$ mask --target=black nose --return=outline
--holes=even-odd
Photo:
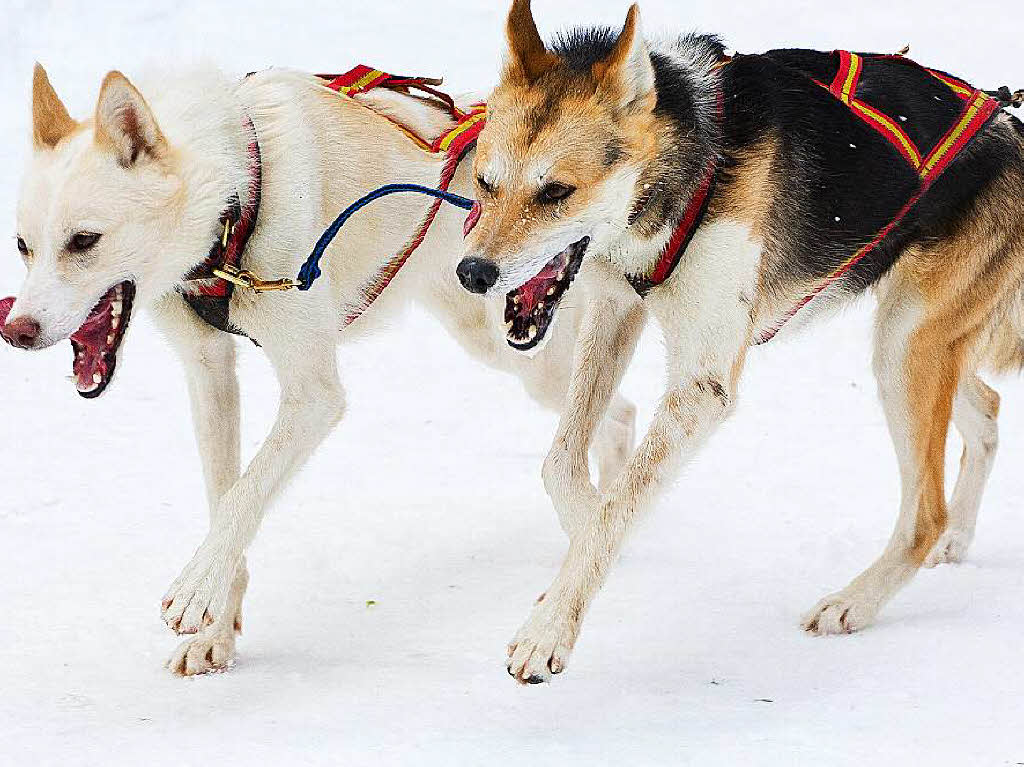
[[[492,262],[484,259],[470,257],[462,260],[459,264],[456,271],[460,281],[466,290],[479,294],[483,294],[497,283],[499,272],[498,267]]]

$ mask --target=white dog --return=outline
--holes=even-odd
[[[184,363],[212,517],[209,534],[165,594],[162,617],[175,632],[195,635],[178,648],[168,663],[174,673],[194,674],[225,666],[232,658],[248,576],[244,556],[272,499],[343,416],[346,401],[336,365],[335,344],[375,326],[386,312],[412,297],[428,307],[474,357],[519,376],[531,395],[547,408],[562,408],[579,317],[567,312],[545,349],[528,359],[506,347],[496,311],[466,294],[454,278],[462,231],[462,215],[441,211],[422,246],[378,302],[348,332],[339,333],[346,310],[361,303],[363,288],[408,239],[428,204],[419,198],[389,197],[355,217],[325,256],[323,278],[312,291],[259,294],[237,288],[230,296],[224,323],[261,345],[275,368],[281,391],[278,416],[268,438],[243,474],[239,457],[239,398],[233,337],[203,321],[181,295],[222,235],[228,210],[254,210],[253,164],[258,162],[262,180],[258,216],[240,259],[244,268],[264,277],[290,277],[336,212],[367,192],[394,180],[436,186],[443,158],[423,151],[382,114],[425,137],[439,136],[454,124],[446,111],[427,101],[392,92],[375,92],[352,99],[328,90],[316,76],[272,70],[237,81],[214,72],[161,76],[141,92],[117,71],[104,78],[94,117],[78,123],[69,116],[39,65],[33,83],[33,148],[17,212],[18,246],[29,272],[18,299],[0,306],[3,336],[15,346],[40,350],[70,337],[75,348],[74,381],[83,397],[97,397],[109,384],[134,304],[149,307]],[[614,478],[632,446],[634,408],[619,400],[594,448],[603,477]],[[471,158],[459,168],[451,189],[471,192]]]

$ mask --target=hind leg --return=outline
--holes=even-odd
[[[595,432],[589,453],[597,467],[600,487],[602,492],[611,486],[623,469],[633,452],[635,438],[636,406],[620,394],[615,393]],[[535,358],[518,361],[514,368],[531,397],[541,405],[561,414],[565,407],[572,367],[575,335],[564,339],[553,339]],[[556,505],[563,530],[570,536],[579,523],[565,508]],[[633,346],[621,349],[621,368],[627,367],[632,356]]]
[[[614,481],[619,475],[632,453],[635,440],[636,416],[636,407],[620,395],[616,395],[609,407],[595,436],[595,441],[592,451],[597,463],[599,481],[598,488],[602,494],[608,491]]]
[[[947,433],[964,352],[964,339],[950,338],[948,322],[941,314],[928,316],[921,302],[894,290],[895,295],[881,302],[875,337],[875,369],[881,397],[899,462],[903,495],[896,527],[882,555],[843,590],[824,598],[805,616],[802,626],[814,634],[850,633],[870,625],[880,609],[917,571],[947,526],[947,510],[944,492],[944,456]]]
[[[929,568],[944,563],[954,563],[962,561],[974,537],[977,516],[985,487],[993,465],[998,442],[998,427],[999,395],[975,375],[965,375],[958,389],[953,408],[953,422],[962,436],[964,444],[959,473],[949,506],[949,518],[947,527],[923,564]]]

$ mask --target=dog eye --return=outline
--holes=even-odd
[[[556,182],[552,182],[544,186],[538,194],[538,198],[541,203],[550,204],[564,200],[571,196],[577,189],[573,186]]]
[[[477,177],[476,181],[480,188],[485,192],[490,195],[495,194],[495,189],[492,185],[487,182],[485,178],[482,175]]]
[[[100,234],[88,232],[78,232],[71,237],[66,248],[73,253],[79,253],[87,251],[93,248],[101,238]]]
[[[17,239],[17,248],[20,254],[27,257],[29,254],[29,250],[26,243],[22,237],[18,236]]]

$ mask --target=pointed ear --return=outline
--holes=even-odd
[[[505,72],[506,77],[531,83],[540,77],[557,62],[557,56],[547,50],[538,30],[531,11],[530,0],[514,0],[508,16],[506,31],[508,46],[508,59]]]
[[[101,87],[95,115],[95,142],[113,151],[122,167],[130,167],[143,159],[160,159],[166,152],[166,142],[147,103],[137,89],[119,71],[111,71],[105,78]]]
[[[637,111],[652,111],[656,105],[655,74],[649,52],[642,33],[639,6],[634,3],[630,8],[622,31],[610,54],[593,66],[593,76],[598,81],[600,89],[616,101],[619,108]]]
[[[70,116],[54,90],[43,67],[36,62],[33,77],[32,109],[33,141],[36,149],[54,148],[59,141],[73,132],[78,124]]]

